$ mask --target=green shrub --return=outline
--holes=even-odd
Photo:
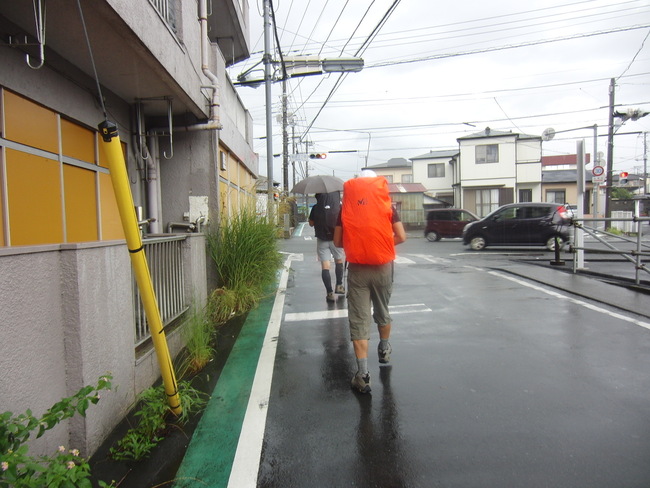
[[[101,390],[110,390],[112,377],[107,374],[99,379],[97,385],[89,385],[79,390],[75,395],[63,399],[54,405],[40,418],[34,417],[30,409],[15,417],[12,412],[5,412],[0,415],[0,488],[33,488],[37,487],[60,488],[91,488],[90,469],[86,459],[82,457],[77,449],[68,449],[60,445],[55,455],[34,457],[28,455],[28,442],[33,432],[37,431],[35,438],[39,438],[62,421],[77,414],[84,416],[90,405],[99,402]],[[102,482],[98,482],[101,487],[112,486]]]

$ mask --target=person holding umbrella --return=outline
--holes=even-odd
[[[315,228],[315,233],[317,240],[317,255],[321,265],[321,277],[326,290],[326,301],[335,301],[335,294],[345,294],[345,289],[342,283],[343,277],[344,250],[333,245],[334,228],[340,211],[340,191],[335,191],[328,193],[315,193],[317,203],[313,206],[309,216],[309,225]],[[335,262],[335,268],[336,288],[332,288],[330,265],[332,258]]]
[[[341,207],[340,200],[340,192],[343,188],[344,181],[334,176],[324,175],[308,176],[294,186],[291,193],[315,194],[317,202],[312,209],[309,216],[309,225],[315,228],[315,234],[317,238],[317,250],[318,258],[321,264],[321,276],[327,292],[326,301],[336,301],[335,294],[346,294],[342,283],[343,277],[343,270],[344,250],[333,245],[333,238],[334,228]],[[330,272],[330,263],[332,258],[335,262],[336,288],[332,288]]]

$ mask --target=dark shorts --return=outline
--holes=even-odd
[[[349,263],[348,268],[348,315],[352,340],[370,340],[370,328],[371,306],[372,304],[372,317],[377,325],[383,326],[391,323],[388,307],[392,291],[393,275],[393,262],[382,265],[364,265]]]

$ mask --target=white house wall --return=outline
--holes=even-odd
[[[430,192],[439,193],[451,193],[453,188],[454,178],[453,174],[454,170],[454,166],[449,163],[450,158],[446,158],[428,159],[420,159],[413,161],[413,182],[420,183]],[[428,164],[444,164],[445,170],[445,176],[437,178],[428,178]]]
[[[541,139],[519,139],[517,142],[517,162],[522,163],[535,162],[541,164]]]

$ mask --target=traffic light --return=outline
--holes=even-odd
[[[326,159],[327,157],[327,153],[313,153],[309,155],[310,160],[311,159]]]
[[[619,185],[626,185],[628,181],[628,172],[624,171],[620,173],[619,178]]]

